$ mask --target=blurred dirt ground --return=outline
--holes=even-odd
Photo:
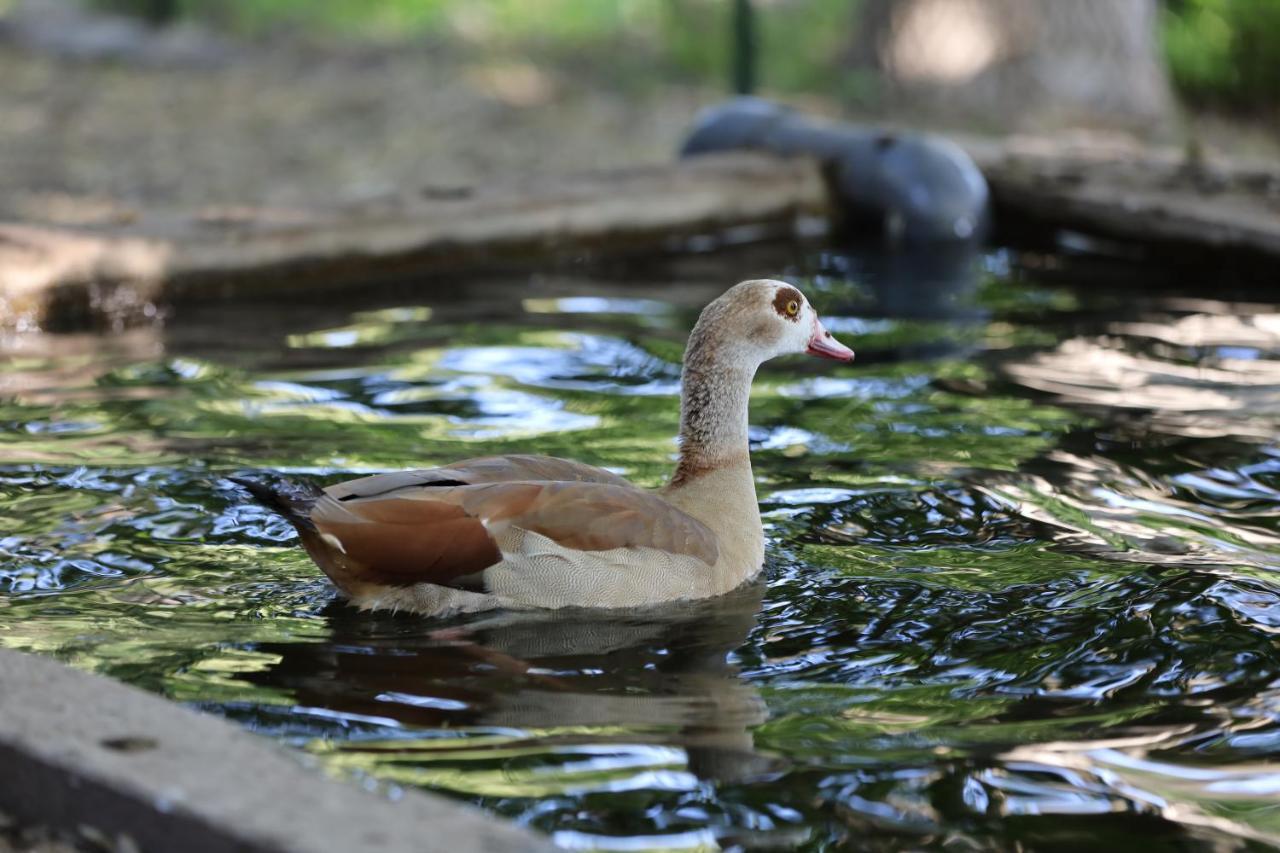
[[[129,216],[133,208],[248,203],[285,207],[333,198],[363,199],[422,188],[446,188],[520,174],[576,172],[669,161],[699,107],[722,94],[677,84],[627,88],[625,76],[515,59],[496,61],[468,55],[454,45],[410,44],[374,46],[286,41],[242,45],[187,32],[178,48],[146,38],[87,41],[91,28],[62,27],[49,33],[18,31],[12,24],[0,33],[0,216],[36,221],[98,220]]]
[[[247,205],[270,208],[312,207],[339,199],[356,201],[536,175],[623,168],[670,161],[700,107],[726,97],[725,89],[680,82],[632,44],[598,45],[574,59],[496,55],[455,40],[388,43],[307,40],[290,34],[257,41],[237,41],[187,24],[155,32],[130,19],[88,12],[69,0],[0,0],[0,219],[71,224],[129,221],[142,211]],[[1182,125],[1201,147],[1273,161],[1280,157],[1280,139],[1273,128],[1209,117],[1185,115]],[[821,112],[838,113],[836,104],[810,99]],[[931,121],[899,119],[898,124],[929,126]]]

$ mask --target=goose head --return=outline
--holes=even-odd
[[[693,362],[715,363],[717,367],[744,367],[752,371],[762,363],[776,357],[793,354],[805,354],[846,362],[854,360],[854,352],[834,338],[825,327],[803,293],[794,286],[782,281],[762,279],[742,282],[728,290],[704,309],[690,337],[690,350],[686,357],[686,364]]]

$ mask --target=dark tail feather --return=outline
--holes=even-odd
[[[296,482],[282,479],[272,483],[238,477],[228,477],[227,479],[247,490],[257,502],[282,516],[300,530],[315,530],[309,516],[310,510],[324,493],[319,487],[309,482]]]

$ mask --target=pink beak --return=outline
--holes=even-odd
[[[815,317],[814,322],[814,331],[806,349],[807,354],[840,361],[851,362],[856,357],[854,352],[834,338],[831,334],[823,325],[820,320]]]

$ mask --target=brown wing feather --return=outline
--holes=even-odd
[[[462,505],[469,515],[484,519],[489,523],[502,522],[543,535],[565,547],[588,551],[598,551],[626,547],[649,547],[699,558],[710,565],[716,563],[718,548],[714,534],[703,524],[658,496],[631,486],[622,487],[603,483],[565,482],[497,484],[457,489],[463,494]]]
[[[468,516],[462,508],[450,502],[411,500],[393,495],[340,503],[329,495],[317,502],[310,517],[318,532],[336,538],[347,563],[369,582],[401,585],[422,582],[445,584],[458,577],[482,571],[500,561],[501,556],[489,533],[478,519]]]
[[[525,481],[561,481],[606,483],[634,488],[627,480],[607,470],[571,460],[535,455],[508,455],[474,458],[443,467],[381,474],[351,480],[328,487],[325,491],[341,501],[355,495],[366,497],[394,492],[402,488],[450,484],[477,485],[487,483]]]
[[[452,580],[482,571],[502,559],[487,526],[508,524],[546,536],[564,547],[593,552],[625,547],[650,547],[697,557],[711,566],[719,555],[714,534],[699,522],[657,496],[634,487],[615,475],[577,463],[543,457],[492,457],[442,469],[374,476],[329,487],[309,518],[320,533],[336,537],[348,562],[363,567],[372,583],[405,584],[421,582],[449,585]],[[559,472],[590,476],[598,472],[619,483],[583,480],[494,482],[484,480],[501,472]],[[464,477],[482,482],[456,486]]]

